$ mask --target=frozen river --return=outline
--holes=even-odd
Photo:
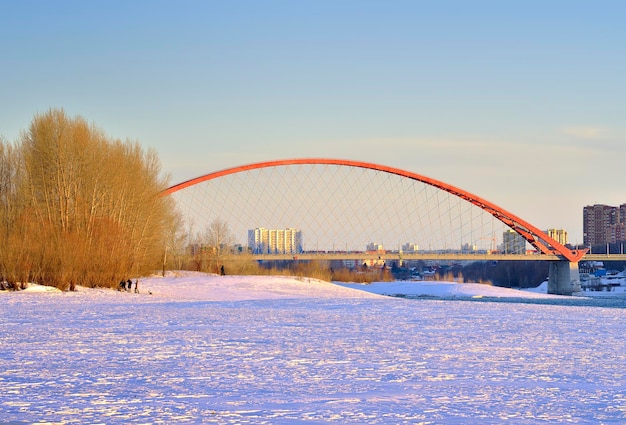
[[[585,306],[438,300],[417,300],[383,297],[332,285],[273,278],[211,278],[199,279],[154,279],[142,283],[142,294],[87,290],[76,293],[0,293],[0,347],[0,423],[105,424],[162,424],[207,423],[230,424],[350,424],[449,424],[624,423],[626,419],[626,309]]]

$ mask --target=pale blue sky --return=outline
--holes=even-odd
[[[626,156],[626,2],[617,1],[177,1],[3,1],[0,16],[0,134],[14,141],[36,113],[60,106],[72,115],[81,115],[113,137],[136,140],[159,151],[164,169],[175,183],[219,169],[257,161],[297,157],[332,157],[363,160],[406,169],[459,186],[491,201],[542,228],[565,227],[573,243],[582,241],[582,207],[594,203],[618,204],[626,202],[624,163]]]

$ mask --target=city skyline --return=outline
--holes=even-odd
[[[625,47],[626,30],[621,21],[626,5],[617,1],[525,2],[519,5],[488,1],[471,2],[444,1],[433,4],[414,2],[254,2],[158,4],[144,1],[95,3],[34,1],[6,3],[0,21],[4,68],[0,86],[4,101],[0,106],[0,135],[15,142],[36,114],[58,106],[71,115],[80,115],[112,137],[139,141],[143,147],[156,149],[172,184],[227,167],[274,159],[309,157],[326,157],[362,160],[395,167],[431,177],[477,194],[542,229],[564,228],[572,245],[583,243],[582,207],[595,204],[620,205],[625,197],[620,170],[626,154]]]

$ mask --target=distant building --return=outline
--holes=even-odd
[[[514,231],[509,229],[503,233],[503,240],[502,249],[504,254],[526,254],[526,241],[521,235]]]
[[[473,244],[466,243],[462,245],[461,250],[462,253],[474,253],[478,250],[477,245]]]
[[[586,246],[596,246],[611,243],[621,242],[626,240],[626,203],[619,206],[620,207],[599,204],[583,207],[583,244]]]
[[[202,251],[203,245],[196,243],[192,243],[194,244],[189,244],[187,248],[188,250],[189,255],[193,257],[197,255]]]
[[[384,251],[384,248],[382,244],[372,243],[374,242],[367,244],[366,249],[366,251],[371,252],[379,252]]]
[[[296,254],[303,252],[303,242],[301,230],[291,228],[283,229],[268,229],[260,227],[248,231],[248,247],[252,253],[261,254]]]
[[[546,234],[550,237],[555,240],[562,245],[567,245],[568,243],[568,232],[563,229],[548,229],[547,231],[546,229]]]
[[[402,252],[407,253],[414,253],[418,252],[418,244],[411,243],[407,243],[403,245],[402,244],[401,250]]]

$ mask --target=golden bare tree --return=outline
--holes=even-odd
[[[14,259],[12,265],[17,279],[28,279],[70,290],[77,285],[114,287],[120,280],[154,271],[159,268],[168,229],[173,223],[173,207],[169,198],[160,195],[168,180],[161,176],[160,160],[154,151],[144,151],[138,143],[110,140],[98,129],[80,117],[69,118],[63,110],[53,109],[35,117],[19,143],[19,165],[15,170],[23,170],[14,186],[19,208],[7,213],[0,212],[4,229],[11,220],[20,226],[9,226],[8,237],[23,238],[23,260]],[[12,161],[5,146],[0,153],[0,163]],[[0,185],[6,180],[0,174]]]
[[[180,270],[184,268],[188,259],[187,251],[187,247],[189,236],[184,230],[183,219],[181,214],[177,213],[171,216],[170,222],[167,227],[163,252],[162,274],[165,275],[165,271],[168,269]]]
[[[5,139],[0,137],[0,241],[3,241],[3,246],[0,252],[0,282],[13,288],[24,285],[29,278],[29,274],[24,270],[30,267],[23,267],[31,263],[30,250],[26,249],[30,241],[24,237],[25,229],[29,226],[29,222],[24,222],[23,203],[18,195],[23,171],[20,150],[14,145],[8,143]]]
[[[212,257],[211,263],[216,273],[218,273],[223,266],[226,258],[230,256],[234,241],[234,237],[227,222],[219,218],[212,221],[209,226],[206,233],[208,245],[211,247]]]
[[[4,239],[8,236],[9,232],[14,225],[18,204],[18,199],[17,195],[21,172],[19,151],[14,145],[10,144],[0,137],[0,221],[3,225],[0,234]]]
[[[202,271],[206,271],[218,274],[225,261],[231,254],[232,248],[234,241],[234,237],[227,223],[221,219],[214,219],[206,228],[203,233],[197,236],[195,245],[199,248],[194,259],[196,269]]]

